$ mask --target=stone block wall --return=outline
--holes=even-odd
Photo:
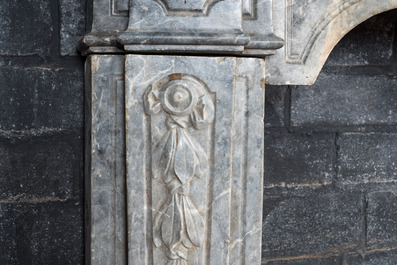
[[[333,51],[317,81],[313,86],[270,86],[266,88],[264,209],[262,258],[263,264],[320,265],[397,264],[397,178],[396,174],[397,148],[397,47],[396,39],[397,11],[391,11],[372,18],[349,33]],[[0,6],[0,238],[0,264],[84,264],[84,195],[83,191],[84,101],[84,58],[80,57],[75,48],[80,37],[84,34],[86,0],[3,0]]]
[[[316,82],[313,86],[268,86],[266,90],[264,207],[262,256],[263,264],[300,264],[304,265],[321,264],[353,265],[358,264],[397,264],[397,258],[397,53],[397,10],[393,10],[371,18],[348,33],[334,49]]]
[[[84,82],[83,73],[84,59],[77,54],[76,46],[85,29],[85,1],[26,0],[21,1],[3,0],[0,5],[0,264],[84,264],[84,196],[83,192],[84,100]]]

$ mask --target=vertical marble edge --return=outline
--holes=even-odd
[[[229,253],[230,257],[228,263],[237,265],[242,263],[243,229],[242,216],[244,205],[242,200],[245,196],[243,188],[245,179],[246,159],[245,149],[247,133],[246,127],[247,125],[247,120],[244,113],[247,111],[247,77],[241,77],[237,75],[235,78],[235,83],[233,94],[233,109],[232,142],[233,147],[232,158],[232,185],[230,213],[230,234]]]
[[[124,162],[123,119],[123,99],[120,93],[124,88],[115,83],[115,76],[123,76],[123,56],[94,55],[90,57],[86,65],[88,70],[86,78],[87,105],[86,122],[87,126],[86,133],[87,138],[86,155],[87,160],[86,177],[86,193],[90,197],[87,201],[88,228],[87,235],[87,263],[98,264],[124,264],[122,256],[126,255],[124,247],[119,248],[125,244],[125,218],[124,211],[118,210],[125,207]]]
[[[90,201],[92,189],[90,174],[91,170],[91,149],[92,143],[91,134],[92,120],[91,116],[92,110],[92,97],[91,99],[92,76],[91,72],[92,66],[92,56],[88,56],[88,57],[85,63],[85,155],[84,161],[85,166],[84,170],[85,176],[84,186],[86,199],[85,200],[85,264],[91,264],[91,259],[92,255],[91,251],[92,241],[91,217],[92,213],[91,200]]]
[[[93,264],[99,263],[110,264],[113,256],[110,250],[114,248],[114,241],[111,240],[114,229],[112,225],[111,199],[113,188],[110,177],[110,165],[100,154],[106,153],[110,155],[107,146],[108,142],[103,142],[102,138],[106,139],[110,129],[107,125],[103,126],[106,121],[108,121],[107,112],[110,102],[106,100],[102,102],[103,96],[106,99],[110,97],[109,90],[103,89],[103,84],[98,80],[102,80],[105,84],[109,82],[110,74],[105,76],[100,73],[102,64],[100,64],[101,56],[91,56],[91,92],[90,96],[91,100],[91,111],[90,115],[91,121],[91,148],[90,152],[91,160],[91,170],[88,176],[91,188],[90,191],[90,204],[91,212],[90,216],[91,220],[90,226],[91,232],[91,258],[90,263]],[[103,227],[108,227],[107,231],[103,231]],[[102,244],[106,245],[105,249]],[[103,114],[104,118],[101,117]]]
[[[126,139],[125,130],[125,96],[124,65],[124,56],[120,58],[120,63],[122,66],[122,73],[118,74],[114,77],[114,82],[116,82],[116,104],[115,108],[116,112],[116,127],[114,135],[118,140],[114,150],[118,163],[115,164],[115,187],[116,185],[115,194],[115,225],[116,229],[115,234],[115,251],[116,255],[115,260],[115,265],[122,265],[127,264],[127,216],[126,212],[127,208],[126,201],[126,154],[125,137]]]
[[[248,132],[246,151],[247,158],[245,192],[245,210],[243,216],[245,223],[243,238],[244,238],[244,245],[243,264],[261,264],[262,222],[263,192],[263,178],[264,122],[264,113],[265,65],[264,60],[249,58],[238,58],[239,71],[238,75],[249,76],[248,93],[248,102],[247,106],[248,115],[247,134]]]
[[[128,264],[133,265],[148,265],[148,252],[147,248],[148,244],[147,239],[147,189],[151,189],[147,186],[146,179],[151,176],[146,176],[145,153],[141,151],[146,149],[144,141],[145,137],[145,115],[143,109],[143,102],[142,97],[133,92],[137,88],[134,84],[134,77],[128,75],[135,66],[134,60],[140,56],[130,55],[126,55],[125,66],[125,85],[126,91],[125,95],[126,113],[126,142],[127,154],[126,158],[127,164],[127,196],[128,236]]]
[[[232,131],[233,109],[233,93],[235,85],[234,78],[236,66],[236,58],[230,57],[223,58],[218,57],[224,61],[230,63],[229,73],[224,74],[225,81],[227,86],[223,88],[213,88],[216,93],[216,100],[215,129],[213,163],[213,169],[212,176],[214,179],[212,185],[211,220],[211,227],[209,228],[211,233],[210,244],[210,255],[208,260],[208,264],[230,264],[229,248],[230,240],[230,223],[232,183],[233,174],[232,169],[232,164],[233,160],[232,153]],[[227,78],[230,78],[230,83],[226,82]]]

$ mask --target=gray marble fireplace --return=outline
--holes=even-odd
[[[228,0],[93,0],[90,7],[92,19],[91,29],[81,41],[80,50],[88,56],[86,64],[86,122],[87,132],[86,143],[87,261],[92,264],[173,265],[257,265],[261,263],[264,133],[264,98],[266,85],[306,85],[314,82],[332,49],[347,32],[371,16],[397,7],[397,0],[332,0],[328,1],[290,0],[276,1]]]

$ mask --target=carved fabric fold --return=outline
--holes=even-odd
[[[212,121],[213,121],[215,112],[214,107],[214,106],[211,100],[207,95],[203,95],[199,100],[197,105],[191,114],[191,120],[194,127],[199,130],[203,129],[209,126]]]
[[[186,261],[182,259],[177,259],[179,260],[171,260],[166,264],[169,265],[187,265]]]
[[[180,257],[182,259],[187,259],[187,250],[195,246],[201,246],[204,236],[204,221],[196,208],[188,196],[175,193],[167,206],[166,210],[161,217],[161,231],[154,232],[154,242],[162,242],[157,237],[161,235],[161,239],[173,255]]]
[[[153,222],[153,242],[156,247],[164,245],[163,249],[169,261],[166,265],[187,265],[189,251],[194,250],[202,245],[205,235],[205,225],[204,220],[190,197],[190,183],[194,176],[203,177],[209,168],[207,156],[202,146],[189,132],[189,128],[199,130],[206,128],[212,123],[215,115],[213,102],[202,83],[189,76],[183,75],[180,81],[166,79],[159,81],[157,85],[149,85],[143,96],[145,112],[149,115],[156,115],[162,111],[166,112],[165,123],[167,130],[152,150],[152,172],[154,180],[161,178],[168,190],[169,196],[155,216]]]
[[[208,169],[208,159],[203,149],[197,141],[187,133],[185,129],[177,127],[179,128],[170,128],[153,150],[153,162],[152,171],[154,179],[161,177],[165,183],[170,182],[175,175],[178,178],[182,184],[188,183],[194,176],[201,177]]]

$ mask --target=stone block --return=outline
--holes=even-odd
[[[48,0],[26,0],[22,1],[6,0],[2,0],[0,7],[0,54],[13,56],[26,55],[34,55],[47,56],[57,52],[57,32],[56,34],[57,24],[54,14],[57,10],[52,6],[54,1]]]
[[[287,115],[289,99],[289,91],[287,86],[274,86],[268,85],[265,89],[265,95],[266,93],[265,100],[265,127],[279,127],[287,125],[285,122]]]
[[[17,241],[16,232],[17,234],[16,228],[15,221],[12,215],[12,206],[7,206],[0,204],[0,243],[1,241],[0,248],[0,264],[7,264],[14,265],[18,264],[17,247]]]
[[[327,60],[326,65],[331,66],[351,66],[374,65],[388,65],[392,63],[393,47],[393,41],[395,36],[397,11],[393,10],[383,14],[372,17],[352,30],[335,46]]]
[[[264,216],[263,228],[262,259],[267,260],[281,259],[287,257],[298,257],[304,255],[335,255],[341,251],[355,249],[360,243],[364,228],[363,207],[363,200],[360,193],[343,193],[314,194],[303,198],[291,198],[283,201],[273,208],[267,216]]]
[[[370,249],[375,249],[397,247],[397,198],[396,194],[394,189],[394,191],[388,191],[372,193],[368,195],[367,200],[368,205],[367,212],[367,247]],[[395,252],[394,256],[397,257],[396,254]]]
[[[2,243],[0,246],[1,253],[0,258],[1,264],[13,265],[24,264],[30,264],[34,265],[45,264],[84,264],[83,223],[84,217],[82,204],[77,201],[69,201],[67,202],[48,202],[33,204],[0,204],[0,239]]]
[[[303,258],[287,258],[279,260],[266,261],[266,260],[262,261],[262,264],[267,265],[335,265],[339,264],[339,259],[341,259],[337,256],[332,256],[330,257],[323,257]]]
[[[44,137],[29,138],[13,142],[9,141],[0,141],[0,200],[11,201],[30,201],[34,202],[47,199],[51,200],[64,199],[77,195],[82,192],[82,186],[83,151],[81,139],[77,140],[72,140],[66,139],[77,136],[64,136],[64,138],[43,136]]]
[[[286,184],[290,185],[299,184],[323,184],[330,183],[333,177],[334,172],[333,165],[333,160],[335,156],[334,139],[336,137],[332,134],[318,133],[306,135],[307,134],[287,133],[279,133],[265,132],[265,171],[264,182],[265,186],[279,185]]]
[[[292,87],[291,104],[291,126],[314,126],[318,127],[325,126],[335,128],[339,126],[376,125],[392,125],[397,123],[397,117],[396,113],[397,105],[397,79],[385,76],[351,75],[342,75],[328,74],[322,73],[319,77],[315,84],[312,86],[299,87],[299,86]]]
[[[60,0],[60,22],[61,20],[60,29],[60,51],[61,55],[66,56],[71,56],[78,55],[77,46],[80,40],[83,36],[85,32],[85,27],[86,1],[82,0]]]
[[[375,251],[371,252],[362,254],[354,254],[348,255],[344,258],[343,263],[343,265],[395,265],[397,260],[397,253],[396,249],[386,249],[384,250]]]
[[[349,183],[372,182],[386,182],[397,181],[397,167],[396,163],[397,159],[397,134],[393,133],[345,133],[340,135],[337,143],[339,147],[338,158],[338,181]]]
[[[25,68],[19,67],[6,67],[0,67],[0,102],[1,106],[0,117],[0,130],[20,130],[46,128],[79,129],[83,128],[84,102],[83,97],[84,93],[83,76],[81,71],[40,67]]]

